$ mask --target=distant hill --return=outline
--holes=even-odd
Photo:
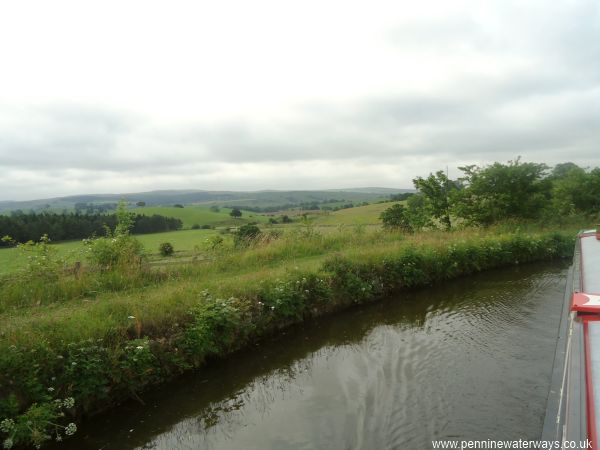
[[[261,208],[315,202],[348,203],[371,202],[388,198],[391,194],[407,192],[413,192],[413,189],[400,189],[367,187],[365,188],[356,188],[321,190],[286,191],[269,190],[251,192],[235,191],[174,190],[164,190],[135,193],[113,194],[89,194],[27,201],[0,201],[0,213],[5,213],[16,210],[41,212],[42,211],[60,212],[64,210],[70,211],[74,210],[76,204],[91,204],[98,205],[116,203],[122,198],[133,204],[144,201],[147,206],[171,206],[175,204],[195,204],[249,207],[257,207]]]

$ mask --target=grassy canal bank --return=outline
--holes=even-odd
[[[206,363],[210,358],[223,356],[286,326],[359,303],[370,302],[407,289],[421,287],[492,268],[572,256],[575,232],[500,232],[496,229],[427,233],[410,235],[359,229],[323,234],[310,230],[264,239],[255,245],[213,254],[204,261],[173,267],[151,268],[142,263],[101,271],[88,270],[52,272],[52,265],[28,278],[5,278],[0,288],[0,433],[5,445],[36,445],[71,434],[77,427],[68,424],[131,397],[139,399],[143,389]]]

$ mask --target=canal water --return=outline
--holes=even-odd
[[[55,448],[72,449],[220,449],[428,449],[436,439],[538,439],[541,431],[567,274],[567,263],[529,265],[489,272],[402,295],[375,304],[358,307],[296,327],[206,368],[143,395],[146,406],[131,402],[82,424],[76,436]]]

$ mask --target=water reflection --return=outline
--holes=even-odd
[[[130,403],[83,426],[79,436],[60,448],[101,449],[318,449],[431,448],[431,439],[456,438],[472,439],[537,438],[541,429],[566,274],[565,264],[527,266],[488,273],[358,308],[297,328],[228,359],[145,395],[146,407]]]

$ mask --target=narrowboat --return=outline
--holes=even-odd
[[[565,296],[551,378],[551,382],[541,440],[566,443],[571,442],[581,443],[589,440],[592,449],[598,449],[598,431],[600,427],[600,235],[597,230],[588,230],[578,233],[573,262],[568,275]]]

